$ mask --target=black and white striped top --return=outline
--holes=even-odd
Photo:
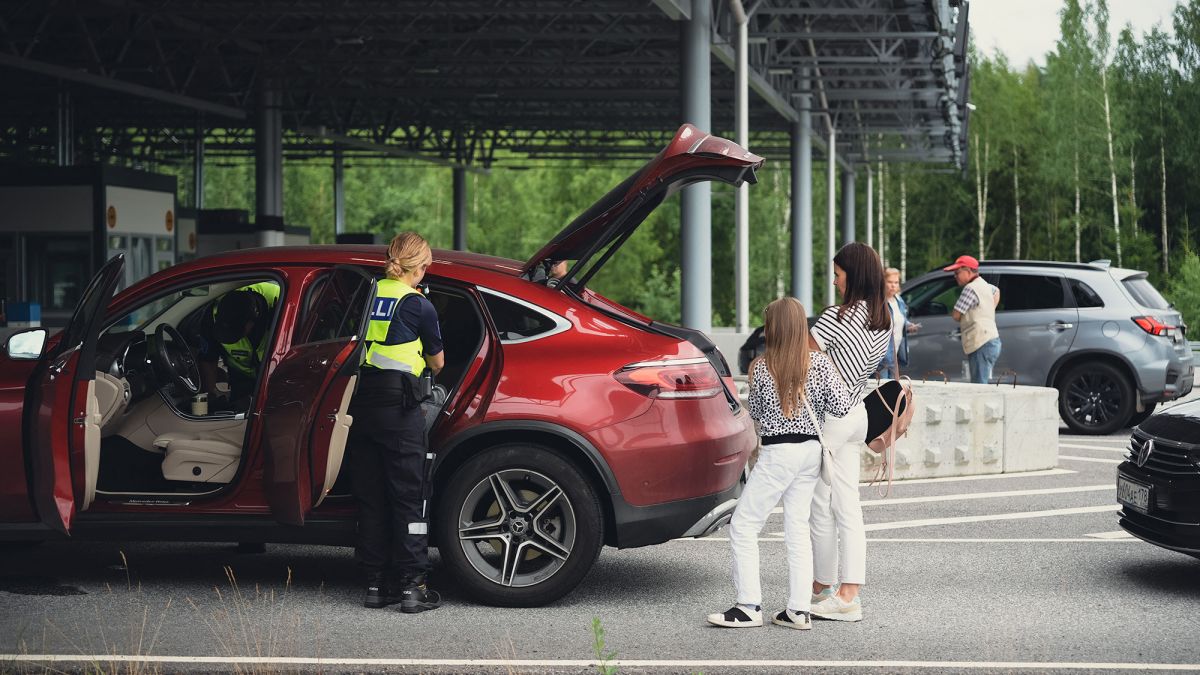
[[[812,327],[811,332],[816,342],[830,357],[845,381],[855,402],[861,401],[866,381],[875,372],[886,353],[889,340],[889,330],[867,330],[869,316],[866,301],[859,301],[856,305],[847,309],[843,318],[839,321],[838,314],[840,306],[832,306],[825,309]]]

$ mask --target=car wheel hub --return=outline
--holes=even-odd
[[[562,569],[570,557],[575,541],[577,529],[575,513],[569,498],[556,482],[540,473],[522,469],[508,469],[493,473],[483,478],[469,491],[460,508],[458,518],[459,546],[476,572],[495,583],[511,587],[527,587],[543,582]]]

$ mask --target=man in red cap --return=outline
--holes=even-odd
[[[962,346],[968,360],[971,382],[985,384],[989,382],[993,368],[1001,352],[1001,343],[995,318],[995,309],[1000,299],[999,290],[984,280],[979,274],[979,261],[970,255],[962,255],[952,264],[942,269],[954,272],[956,282],[963,290],[952,312],[952,317],[960,323]],[[982,302],[980,298],[990,298],[992,302]]]

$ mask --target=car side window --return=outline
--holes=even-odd
[[[1077,279],[1070,279],[1069,283],[1077,308],[1091,308],[1104,307],[1104,303],[1100,296],[1089,286],[1085,283]]]
[[[554,317],[545,312],[500,296],[490,292],[483,292],[483,296],[485,304],[502,342],[524,340],[544,335],[556,329],[560,324]]]
[[[909,309],[909,316],[928,316],[947,315],[957,299],[959,290],[953,276],[947,276],[934,279],[904,291],[901,295]]]
[[[1067,306],[1066,297],[1062,278],[1057,276],[1006,273],[1001,276],[997,285],[1001,293],[1001,301],[996,311],[1018,311],[1062,308]]]
[[[297,321],[294,344],[298,345],[353,337],[359,334],[369,287],[367,279],[351,270],[337,269],[322,275],[308,289]]]

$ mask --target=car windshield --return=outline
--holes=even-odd
[[[1123,283],[1126,289],[1137,303],[1144,308],[1162,310],[1169,309],[1170,305],[1144,275],[1124,279]]]

